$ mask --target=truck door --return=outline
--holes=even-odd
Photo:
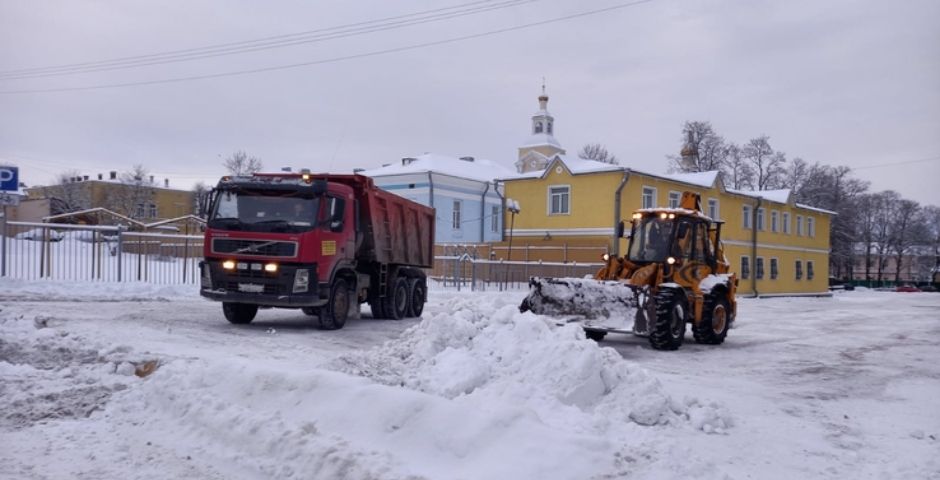
[[[353,211],[353,200],[351,195],[347,196],[340,193],[329,192],[324,198],[318,221],[318,228],[320,232],[320,238],[319,255],[321,259],[320,282],[328,282],[333,271],[339,262],[351,260],[354,256],[355,250],[355,241]]]

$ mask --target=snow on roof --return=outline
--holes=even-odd
[[[426,153],[415,157],[410,163],[405,164],[399,162],[382,167],[359,172],[360,174],[372,177],[432,172],[442,174],[484,182],[514,174],[513,170],[491,160],[475,158],[471,161],[449,156],[430,153]]]
[[[591,160],[583,159],[576,156],[571,156],[560,154],[556,154],[552,158],[546,170],[537,170],[524,173],[517,173],[513,172],[507,176],[497,178],[502,179],[517,179],[538,178],[545,174],[552,164],[555,158],[559,159],[570,172],[575,175],[579,174],[603,172],[624,170],[622,166]]]
[[[708,188],[712,187],[717,179],[719,172],[714,171],[682,173],[668,174],[663,176],[664,178],[690,184]]]
[[[775,202],[785,204],[789,202],[791,190],[789,189],[766,190],[758,191],[735,190],[729,189],[730,192],[752,197],[758,197]]]
[[[529,136],[520,148],[548,145],[559,148],[563,148],[560,144],[554,137],[555,136],[545,133],[538,133]]]

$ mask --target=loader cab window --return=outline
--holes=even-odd
[[[661,219],[657,216],[650,215],[636,221],[630,242],[629,259],[635,262],[657,262],[664,261],[670,250],[671,244],[672,231],[675,224],[674,220]]]
[[[694,261],[705,263],[709,262],[712,256],[708,234],[708,230],[706,224],[702,222],[696,222],[695,227],[694,246],[691,259]]]

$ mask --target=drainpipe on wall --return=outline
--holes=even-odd
[[[757,268],[757,247],[758,227],[757,223],[758,211],[762,204],[762,197],[757,197],[757,202],[752,214],[752,258],[751,262],[753,271],[751,273],[753,295],[755,298],[759,297],[759,293],[757,289],[757,274],[756,276]]]
[[[481,196],[480,234],[480,244],[485,242],[485,223],[486,204],[485,200],[490,186],[490,182],[486,182],[486,187],[483,192]]]
[[[429,189],[429,206],[433,208],[434,208],[434,188],[433,183],[432,172],[428,171]]]
[[[500,211],[500,215],[503,215],[506,210],[506,200],[501,193],[499,189],[499,181],[494,179],[494,191],[500,199],[501,208]],[[504,228],[500,228],[500,241],[505,241],[505,230],[504,225],[502,221],[500,221],[499,225]]]
[[[629,178],[630,172],[629,168],[623,169],[623,174],[621,182],[615,192],[614,199],[614,229],[616,235],[617,225],[622,219],[621,216],[621,193]],[[613,243],[612,256],[619,256],[619,247],[620,239],[613,235]]]

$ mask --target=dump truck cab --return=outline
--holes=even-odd
[[[295,307],[319,307],[326,303],[333,271],[353,260],[356,239],[355,204],[352,188],[346,185],[317,180],[301,175],[254,175],[243,177],[223,177],[215,189],[208,216],[204,247],[204,277],[213,288],[202,290],[203,296],[224,301],[270,306]]]

